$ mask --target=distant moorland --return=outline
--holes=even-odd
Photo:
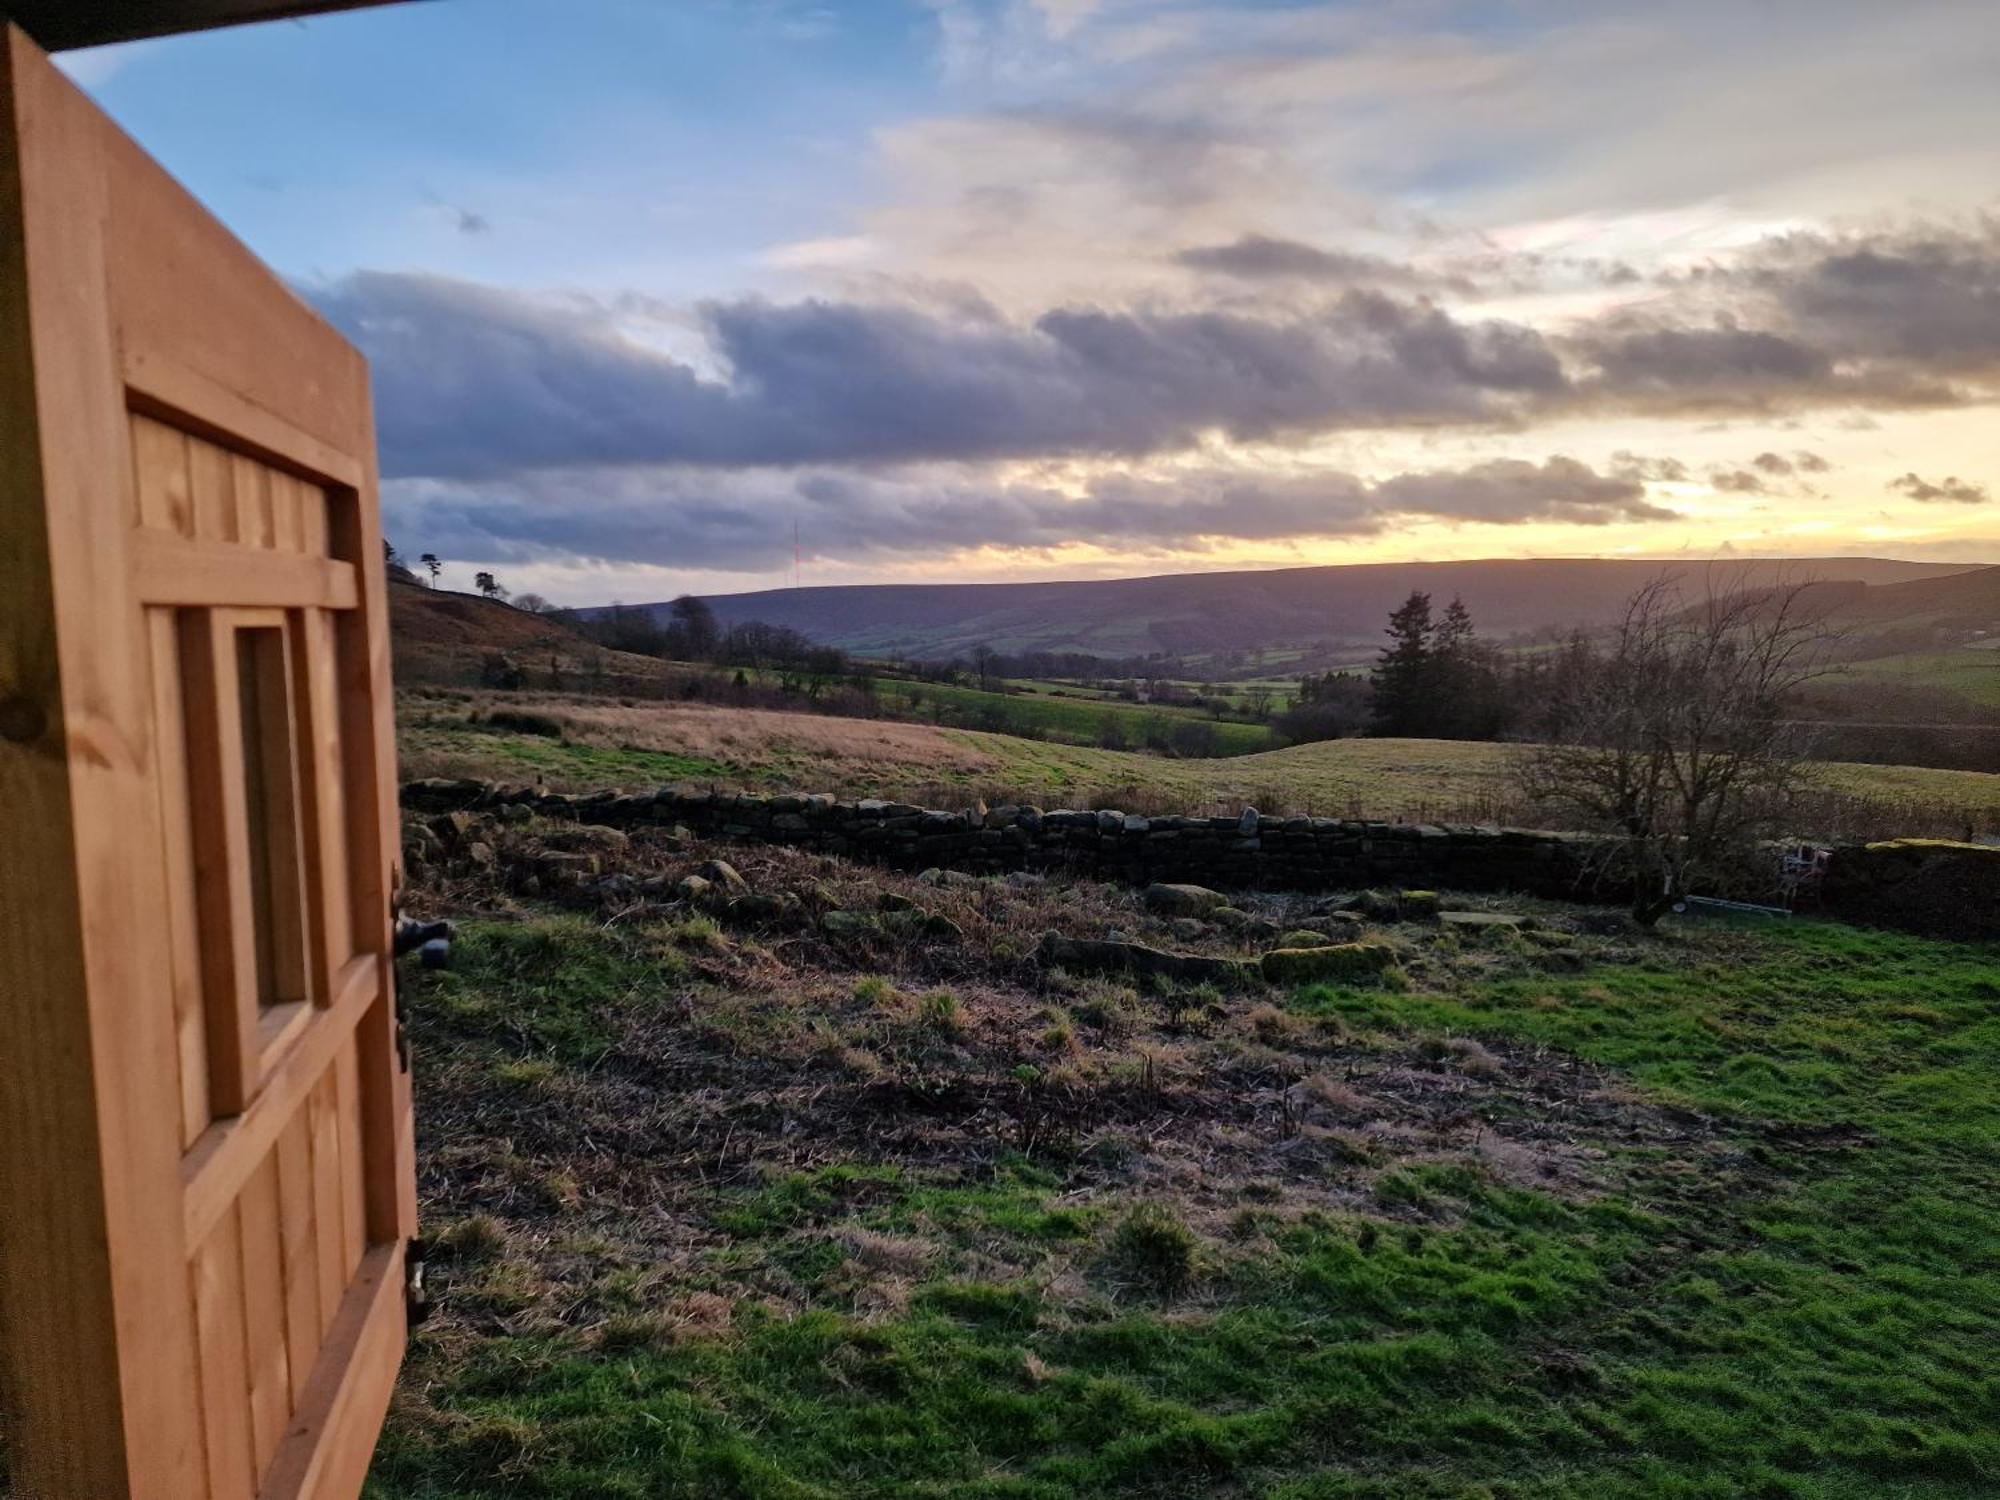
[[[1156,653],[1209,657],[1241,653],[1302,652],[1314,645],[1376,646],[1384,617],[1413,590],[1427,591],[1440,601],[1460,596],[1490,638],[1605,622],[1639,585],[1666,567],[1762,582],[1811,579],[1876,586],[1920,583],[1974,571],[1962,564],[1928,564],[1869,558],[1820,557],[1773,562],[1760,560],[1672,563],[1649,560],[1564,559],[1372,564],[1170,575],[1133,579],[1011,584],[873,585],[805,588],[713,596],[707,601],[723,625],[754,619],[797,629],[811,638],[861,655],[945,659],[984,645],[1001,652],[1076,651],[1118,658]],[[1892,594],[1876,603],[1890,615],[1924,611],[1923,598]],[[1987,569],[1988,608],[2000,590],[2000,574]]]

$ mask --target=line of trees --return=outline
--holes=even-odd
[[[663,624],[649,608],[618,604],[586,618],[569,611],[555,611],[557,617],[587,639],[608,649],[669,660],[777,674],[783,689],[818,697],[839,681],[868,677],[843,650],[814,642],[796,629],[754,620],[723,627],[705,600],[686,594],[671,601]]]

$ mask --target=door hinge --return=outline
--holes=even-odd
[[[427,1246],[422,1237],[413,1237],[407,1241],[404,1266],[406,1317],[408,1325],[413,1327],[427,1320],[433,1308],[426,1282],[426,1266]]]

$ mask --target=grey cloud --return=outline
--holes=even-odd
[[[430,548],[496,561],[564,558],[748,571],[778,566],[788,556],[795,522],[812,556],[864,562],[981,547],[1033,551],[1086,542],[1132,550],[1199,551],[1223,543],[1368,535],[1420,518],[1502,526],[1546,519],[1597,524],[1669,518],[1674,514],[1646,501],[1643,486],[1558,455],[1541,464],[1499,459],[1462,469],[1401,475],[1374,484],[1341,471],[1266,474],[1229,468],[1200,469],[1161,478],[1114,472],[1096,477],[1079,495],[1036,484],[1002,481],[962,467],[875,472],[759,470],[722,474],[679,468],[601,473],[546,471],[501,484],[405,479],[385,487],[390,519],[398,534],[424,537]]]
[[[466,478],[561,466],[677,463],[714,466],[950,460],[1053,455],[1131,455],[1188,447],[1212,431],[1240,440],[1279,440],[1345,428],[1507,421],[1563,390],[1567,377],[1542,336],[1520,325],[1456,320],[1436,308],[1352,290],[1315,314],[1280,321],[1211,311],[1156,313],[1058,308],[1029,325],[887,305],[744,300],[705,307],[704,327],[723,374],[715,378],[622,338],[604,309],[590,304],[555,305],[439,277],[362,272],[311,293],[324,312],[372,358],[386,473]]]
[[[1989,374],[2000,359],[2000,218],[1987,218],[1971,229],[1921,230],[1870,239],[1800,235],[1773,242],[1739,278],[1772,296],[1800,328],[1815,329],[1849,356],[1920,362],[1933,369]]]
[[[1912,471],[1889,482],[1888,488],[1898,491],[1916,501],[1927,503],[1982,504],[1991,498],[1985,485],[1951,476],[1936,482],[1924,480]]]
[[[1774,452],[1764,452],[1756,456],[1751,462],[1753,467],[1763,472],[1776,475],[1789,475],[1795,472],[1795,465],[1792,460]]]
[[[1723,326],[1700,328],[1661,328],[1620,331],[1615,326],[1594,332],[1579,341],[1579,349],[1598,368],[1600,389],[1614,395],[1667,397],[1695,403],[1826,384],[1832,375],[1832,361],[1829,355],[1776,333]]]
[[[1618,520],[1672,520],[1677,513],[1646,501],[1643,483],[1629,477],[1600,475],[1578,460],[1556,455],[1539,466],[1522,460],[1493,460],[1464,470],[1398,476],[1375,487],[1376,502],[1401,513],[1496,523],[1549,520],[1602,525]]]
[[[1717,490],[1728,493],[1764,494],[1768,492],[1768,487],[1763,477],[1747,469],[1713,465],[1707,472],[1708,483]]]
[[[716,468],[1133,456],[1193,449],[1212,436],[1282,445],[1337,431],[1428,426],[1505,426],[1588,411],[1775,415],[1816,405],[1909,406],[1987,399],[1978,381],[2000,378],[2000,256],[1985,233],[1868,245],[1796,236],[1753,249],[1740,264],[1689,278],[1643,315],[1610,315],[1553,339],[1521,323],[1458,317],[1424,300],[1354,286],[1300,309],[1058,307],[1021,322],[979,305],[741,299],[698,308],[692,328],[707,344],[699,364],[670,357],[621,333],[622,303],[544,300],[433,276],[360,272],[309,294],[372,357],[387,474],[485,478],[547,468],[689,465]],[[1254,258],[1332,254],[1272,240],[1249,246]],[[1912,328],[1893,331],[1896,307],[1912,308]],[[1811,473],[1804,456],[1769,455]]]
[[[1936,406],[1988,399],[2000,377],[2000,217],[1988,216],[1969,223],[1850,235],[1799,233],[1767,239],[1735,259],[1666,279],[1667,299],[1640,327],[1618,318],[1579,332],[1570,351],[1598,371],[1595,387],[1610,395],[1713,408],[1769,409],[1774,406],[1846,402],[1877,406]]]
[[[1469,295],[1475,288],[1463,277],[1433,275],[1415,267],[1377,256],[1321,248],[1298,241],[1248,232],[1231,243],[1185,248],[1172,258],[1190,269],[1219,273],[1246,281],[1289,280],[1344,286],[1412,288],[1437,287]]]
[[[1686,482],[1689,477],[1689,469],[1681,460],[1670,457],[1654,457],[1636,454],[1626,450],[1618,450],[1611,455],[1613,474],[1626,479],[1674,482]]]

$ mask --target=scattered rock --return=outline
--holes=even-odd
[[[523,803],[504,803],[496,811],[495,815],[501,822],[516,825],[528,822],[533,818],[533,810]]]
[[[1296,929],[1285,933],[1277,939],[1281,949],[1304,949],[1331,946],[1333,941],[1327,934],[1309,929]]]
[[[922,911],[911,908],[886,910],[876,920],[882,931],[892,936],[909,939],[923,935],[927,918]],[[847,924],[838,921],[828,926],[825,917],[846,917],[853,914],[842,911],[824,913],[821,926],[831,935],[859,935],[858,932],[843,933],[839,930]]]
[[[830,938],[838,940],[858,940],[879,935],[883,929],[880,921],[871,914],[836,909],[824,913],[820,920],[822,931]]]
[[[1238,832],[1240,837],[1253,837],[1258,834],[1260,825],[1260,814],[1255,807],[1246,807],[1241,813],[1238,823]]]
[[[708,896],[714,889],[713,882],[701,876],[691,874],[681,878],[675,888],[679,896],[691,902],[699,902]]]
[[[978,877],[962,871],[933,867],[923,871],[916,877],[919,883],[931,886],[975,886],[979,884]]]
[[[1185,942],[1197,942],[1208,934],[1208,926],[1198,917],[1187,916],[1172,919],[1169,925],[1175,937]]]
[[[1280,930],[1278,924],[1268,919],[1234,907],[1222,907],[1209,914],[1209,920],[1217,925],[1253,940],[1273,940]]]
[[[778,897],[758,894],[745,894],[729,900],[725,908],[726,915],[734,922],[745,924],[776,922],[786,916],[790,909],[786,901]]]
[[[477,826],[477,820],[472,813],[460,810],[449,812],[432,819],[429,825],[431,832],[448,847],[454,847],[466,841]]]
[[[1435,919],[1439,914],[1441,905],[1439,893],[1429,890],[1405,890],[1399,893],[1397,900],[1401,919],[1408,921]]]
[[[1048,932],[1041,941],[1037,956],[1042,965],[1082,973],[1126,973],[1141,977],[1192,983],[1239,984],[1248,977],[1249,966],[1237,960],[1174,953],[1127,941],[1075,939]]]
[[[1160,915],[1201,917],[1227,905],[1229,900],[1222,893],[1194,884],[1161,883],[1148,886],[1141,897],[1148,909]]]
[[[699,866],[696,873],[702,877],[721,887],[729,894],[740,895],[749,891],[749,883],[731,864],[719,859],[711,859]]]
[[[1369,890],[1360,893],[1337,904],[1334,914],[1344,913],[1380,922],[1435,920],[1439,913],[1440,899],[1437,892],[1426,890],[1407,890],[1392,892]]]
[[[1395,896],[1386,892],[1369,890],[1361,892],[1338,903],[1335,911],[1377,921],[1394,921],[1400,918],[1400,904]]]
[[[1383,943],[1344,943],[1312,948],[1282,948],[1265,953],[1259,963],[1263,978],[1274,984],[1294,984],[1370,978],[1379,975],[1395,962],[1395,951]]]
[[[887,913],[904,912],[914,912],[920,910],[919,904],[912,898],[894,891],[884,891],[878,894],[877,906],[880,911]]]
[[[1441,911],[1436,915],[1441,925],[1450,929],[1474,931],[1489,930],[1524,930],[1535,926],[1535,919],[1526,915],[1492,912],[1466,911]]]

